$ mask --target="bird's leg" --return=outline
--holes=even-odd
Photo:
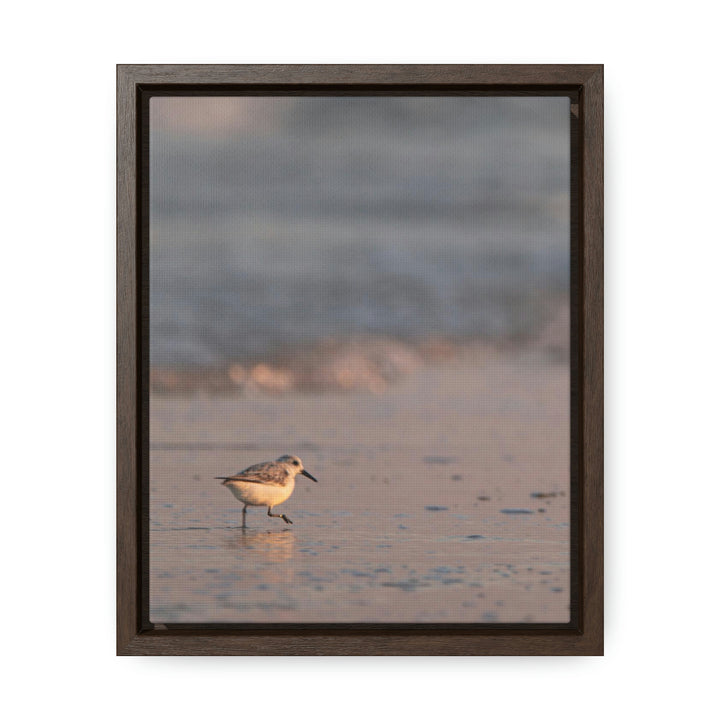
[[[278,515],[279,514],[272,514],[271,512],[272,508],[270,505],[268,508],[268,516],[273,517],[278,517],[282,518],[285,522],[289,524],[293,524],[292,522],[286,515],[282,514]]]
[[[246,520],[247,504],[244,504],[244,505],[242,513],[242,528],[246,527]]]

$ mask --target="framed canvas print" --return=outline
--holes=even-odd
[[[122,65],[118,76],[118,654],[602,654],[602,66],[180,66]]]

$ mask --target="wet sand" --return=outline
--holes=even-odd
[[[511,349],[477,345],[466,347],[450,360],[422,367],[377,395],[361,392],[244,397],[151,397],[150,616],[152,623],[229,622],[568,622],[570,601],[569,422],[569,366],[547,342],[543,341]],[[294,495],[274,512],[285,512],[295,524],[267,517],[265,508],[249,508],[247,529],[240,528],[242,505],[214,478],[285,453],[298,454],[319,484],[299,476]]]

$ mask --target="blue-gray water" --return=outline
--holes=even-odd
[[[219,366],[231,361],[263,358],[285,348],[331,336],[386,335],[410,339],[432,335],[452,338],[513,336],[531,331],[543,320],[548,303],[567,292],[569,273],[569,108],[567,98],[430,98],[424,97],[256,98],[153,98],[151,104],[151,360],[153,364]]]

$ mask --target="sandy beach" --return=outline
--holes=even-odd
[[[252,396],[151,395],[150,616],[153,623],[220,622],[568,622],[570,601],[569,456],[569,367],[562,353],[568,318],[561,316],[539,339],[513,348],[471,343],[445,361],[426,364],[379,392],[290,393]],[[297,453],[319,484],[300,477],[294,494],[280,509],[294,521],[292,526],[266,516],[264,508],[250,508],[246,530],[240,527],[242,507],[214,477],[287,453]]]

